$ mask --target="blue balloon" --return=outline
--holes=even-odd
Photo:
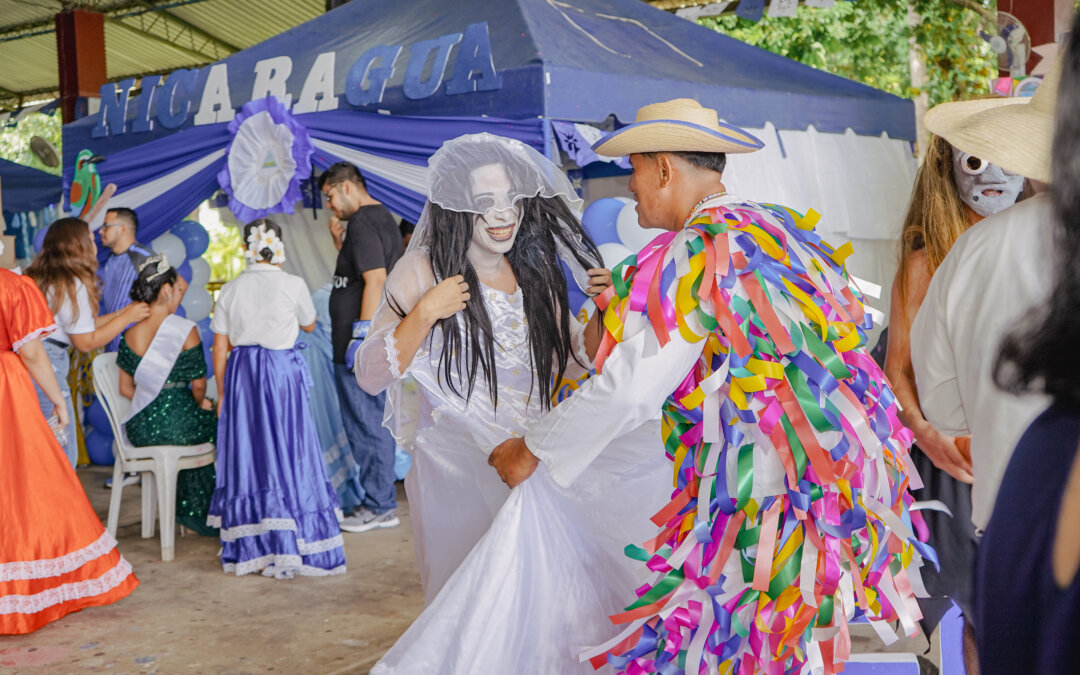
[[[34,249],[36,253],[40,253],[43,245],[43,241],[46,234],[49,228],[46,226],[38,231],[34,236],[33,245]]]
[[[597,245],[608,243],[618,243],[620,239],[616,228],[619,211],[625,206],[625,202],[615,198],[604,198],[592,202],[585,210],[582,216],[582,223],[588,233]]]
[[[175,312],[178,316],[186,318],[186,311],[182,305],[178,306],[177,307]]]
[[[184,263],[176,268],[178,275],[190,284],[191,280],[192,272],[190,265],[185,261]]]
[[[85,410],[84,417],[85,423],[94,428],[106,431],[111,430],[111,428],[107,414],[99,400],[95,397],[91,405]]]
[[[187,260],[199,257],[207,250],[210,240],[209,235],[204,227],[196,221],[186,220],[173,227],[170,231],[184,243]]]
[[[111,432],[107,433],[99,429],[95,429],[85,437],[85,445],[88,457],[93,464],[100,465],[111,465],[115,462],[112,449],[113,439]]]

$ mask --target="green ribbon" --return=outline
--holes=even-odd
[[[802,443],[789,420],[786,414],[779,419],[788,440],[790,449],[796,466],[796,479],[801,480],[805,474],[808,463],[808,457]],[[811,487],[819,487],[815,482]]]
[[[840,355],[830,346],[826,345],[807,324],[801,325],[802,333],[806,340],[807,345],[812,354],[817,358],[836,379],[841,380],[849,378],[853,375]],[[830,326],[830,331],[834,332]],[[833,336],[832,340],[837,339]]]
[[[626,612],[658,601],[670,593],[681,584],[685,577],[680,569],[673,569],[663,579],[631,605],[626,608]]]
[[[833,431],[838,431],[823,413],[817,398],[810,389],[806,377],[795,363],[789,362],[784,369],[788,380],[795,394],[800,406],[813,426],[818,432]]]
[[[743,446],[739,449],[738,464],[738,478],[736,510],[741,510],[747,503],[751,496],[753,485],[753,454],[754,444],[750,443]]]

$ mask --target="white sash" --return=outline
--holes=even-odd
[[[171,313],[162,322],[134,374],[136,389],[129,412],[122,422],[127,422],[148,405],[157,397],[164,385],[173,367],[192,328],[196,326],[195,322]]]

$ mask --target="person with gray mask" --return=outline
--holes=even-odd
[[[958,479],[971,483],[971,516],[977,539],[988,524],[1003,473],[1021,434],[1050,401],[1040,394],[1017,395],[998,390],[992,377],[1002,338],[1024,320],[1028,311],[1044,303],[1052,284],[1053,223],[1052,202],[1041,193],[992,214],[959,236],[928,282],[923,300],[910,329],[911,368],[917,388],[917,400],[928,423],[946,438],[970,435],[970,445],[941,443],[930,456],[935,464]],[[1014,197],[1007,193],[1010,175],[1027,177],[1038,192],[1050,179],[1050,162],[1055,104],[1060,65],[1056,63],[1031,99],[992,99],[943,104],[932,109],[926,118],[927,129],[947,140],[955,149],[953,158],[959,196],[973,213]],[[968,673],[977,672],[968,660]],[[898,399],[907,407],[898,390]]]
[[[952,152],[953,174],[956,187],[961,200],[974,212],[984,218],[1000,211],[1015,203],[1023,190],[1025,180],[1023,176],[1013,173],[980,158],[953,147]]]

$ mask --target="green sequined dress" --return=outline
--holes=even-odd
[[[139,447],[154,445],[192,445],[216,441],[217,417],[215,413],[199,407],[186,383],[206,376],[207,371],[201,344],[180,353],[169,374],[164,387],[153,401],[128,421],[125,428],[132,445]],[[217,537],[219,531],[206,525],[207,512],[215,486],[215,470],[212,464],[204,467],[179,471],[177,482],[176,522],[200,534]],[[118,367],[133,376],[142,359],[121,338],[117,360]]]

